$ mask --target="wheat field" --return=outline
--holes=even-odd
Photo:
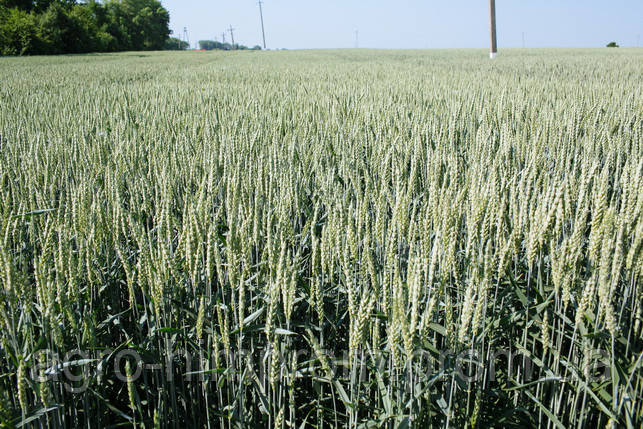
[[[450,427],[637,428],[643,426],[643,79],[642,49],[558,50],[506,50],[491,62],[483,51],[376,51],[360,50],[203,53],[184,52],[0,59],[0,427],[190,427],[359,428]]]

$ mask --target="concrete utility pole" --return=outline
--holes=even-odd
[[[490,19],[491,41],[490,58],[492,59],[497,56],[497,50],[496,27],[496,17],[495,4],[495,0],[490,0]]]
[[[259,0],[258,2],[260,13],[261,23],[263,42],[263,48],[266,49],[266,42],[265,35],[264,22],[263,18],[262,7],[263,1]]]
[[[230,25],[229,32],[230,30],[232,45],[232,49],[235,49],[234,34],[234,28],[231,26]]]
[[[190,48],[190,44],[189,39],[187,27],[184,27],[183,33],[184,39],[184,40],[187,44],[188,49]]]

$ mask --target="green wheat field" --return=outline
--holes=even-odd
[[[643,49],[505,50],[492,62],[484,51],[327,51],[134,53],[0,59],[0,427],[52,428],[102,427],[235,428],[465,428],[512,427],[573,428],[641,428],[643,413]]]

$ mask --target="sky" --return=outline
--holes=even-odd
[[[272,49],[367,48],[402,49],[451,48],[484,48],[489,46],[489,2],[485,0],[318,0],[264,0],[263,8],[267,48]],[[623,46],[641,46],[640,38],[643,34],[643,0],[496,0],[498,49],[523,46],[530,47],[602,47],[612,40]],[[221,40],[224,31],[226,40],[230,42],[230,32],[226,30],[232,25],[236,43],[252,46],[262,43],[259,7],[256,0],[160,0],[170,13],[170,27],[176,35],[180,35],[186,26],[192,46],[199,40]]]

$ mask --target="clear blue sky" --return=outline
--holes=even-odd
[[[488,0],[483,0],[265,0],[264,15],[268,48],[304,49],[309,48],[349,48],[355,46],[355,31],[359,30],[359,47],[372,48],[480,48],[488,46]],[[496,0],[499,47],[521,47],[524,32],[526,47],[598,47],[614,40],[622,46],[636,46],[643,33],[643,0]],[[171,14],[170,28],[177,34],[187,26],[191,43],[203,39],[221,39],[221,35],[231,24],[235,29],[235,42],[251,46],[262,43],[257,0],[160,0]]]

